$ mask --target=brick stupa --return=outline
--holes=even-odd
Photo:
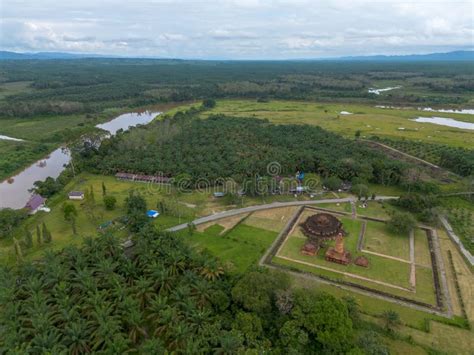
[[[338,234],[336,238],[335,245],[334,247],[329,247],[325,255],[325,259],[328,261],[338,263],[344,265],[348,265],[351,261],[351,254],[347,251],[345,251],[344,246],[343,236],[342,234]]]

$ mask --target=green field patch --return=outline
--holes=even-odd
[[[302,255],[300,251],[305,242],[305,239],[290,237],[285,244],[278,255],[284,257],[289,258],[297,263],[301,262],[309,264],[308,266],[314,268],[313,273],[322,273],[318,266],[330,269],[334,271],[342,276],[342,273],[352,274],[377,281],[405,288],[409,288],[409,264],[390,259],[364,253],[358,253],[355,248],[357,240],[345,243],[345,249],[351,252],[353,259],[359,255],[364,255],[369,261],[369,267],[365,268],[352,264],[346,266],[331,262],[325,260],[324,256],[328,247],[333,246],[334,242],[328,243],[326,247],[321,249],[316,256],[312,256]],[[347,278],[351,278],[353,282],[360,283],[359,279],[346,275]]]
[[[420,123],[410,120],[420,116],[430,117],[435,115],[441,117],[449,117],[468,122],[474,122],[474,115],[449,114],[437,112],[436,113],[413,110],[387,109],[374,107],[369,105],[345,103],[341,104],[326,104],[307,102],[299,102],[280,100],[274,100],[267,102],[261,102],[246,100],[219,100],[215,108],[202,114],[204,118],[212,114],[225,114],[230,116],[253,117],[267,119],[274,123],[281,124],[301,124],[318,125],[325,129],[339,133],[345,136],[353,137],[356,131],[360,131],[362,137],[376,136],[417,140],[433,143],[438,143],[461,147],[465,146],[466,136],[473,134],[464,130],[426,123]],[[355,114],[349,115],[341,115],[340,111],[348,111]]]
[[[385,220],[390,218],[388,212],[393,208],[389,204],[382,201],[374,201],[370,200],[366,203],[366,207],[363,206],[361,201],[356,201],[356,207],[357,215],[376,218],[381,219]],[[383,194],[386,195],[392,195],[397,196],[401,194],[400,190],[399,192],[394,194],[393,193]]]
[[[385,223],[371,221],[367,221],[364,237],[363,249],[374,252],[402,259],[409,261],[409,235],[401,235],[390,230]]]
[[[276,232],[266,230],[246,225],[241,223],[224,235],[219,235],[222,231],[224,227],[218,225],[218,224],[211,226],[202,232],[194,232],[191,236],[187,235],[185,237],[190,244],[198,248],[207,250],[225,263],[231,265],[231,270],[236,273],[242,273],[252,265],[255,265],[259,259],[277,236]]]
[[[4,99],[8,96],[17,94],[21,93],[25,93],[33,91],[33,89],[29,86],[34,82],[30,81],[17,81],[13,82],[8,82],[0,84],[0,100]]]
[[[431,268],[431,257],[429,248],[428,239],[426,232],[422,229],[416,228],[414,236],[415,238],[415,264]]]
[[[416,295],[421,299],[425,300],[425,302],[432,304],[436,304],[435,289],[433,276],[433,272],[431,268],[420,266],[416,266]]]

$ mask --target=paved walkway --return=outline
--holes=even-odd
[[[320,204],[331,203],[345,203],[357,200],[351,196],[346,198],[300,201],[280,202],[276,202],[268,204],[258,205],[252,206],[220,212],[215,214],[199,218],[191,222],[196,225],[214,221],[244,213],[247,213],[264,210],[275,208]],[[188,227],[188,223],[185,223],[172,227],[166,230],[172,232],[182,230]],[[383,201],[386,200],[396,199],[399,197],[393,196],[378,196],[374,199]]]

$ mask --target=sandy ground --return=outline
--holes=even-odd
[[[228,230],[232,228],[237,224],[244,218],[248,216],[248,214],[242,214],[240,215],[239,215],[227,218],[213,222],[205,223],[197,226],[197,230],[201,232],[213,225],[218,224],[223,227],[224,227],[224,229],[220,234],[224,233]]]
[[[244,223],[251,226],[277,232],[280,232],[294,213],[295,213],[298,207],[282,207],[284,208],[279,208],[254,212],[250,217],[246,219]]]

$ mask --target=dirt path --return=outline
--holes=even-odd
[[[350,203],[351,207],[352,218],[354,221],[357,217],[357,212],[356,208],[355,201],[351,201]]]
[[[411,264],[412,262],[409,260],[404,259],[388,255],[376,252],[370,251],[365,249],[361,249],[362,252],[386,258],[394,260],[405,263]]]

